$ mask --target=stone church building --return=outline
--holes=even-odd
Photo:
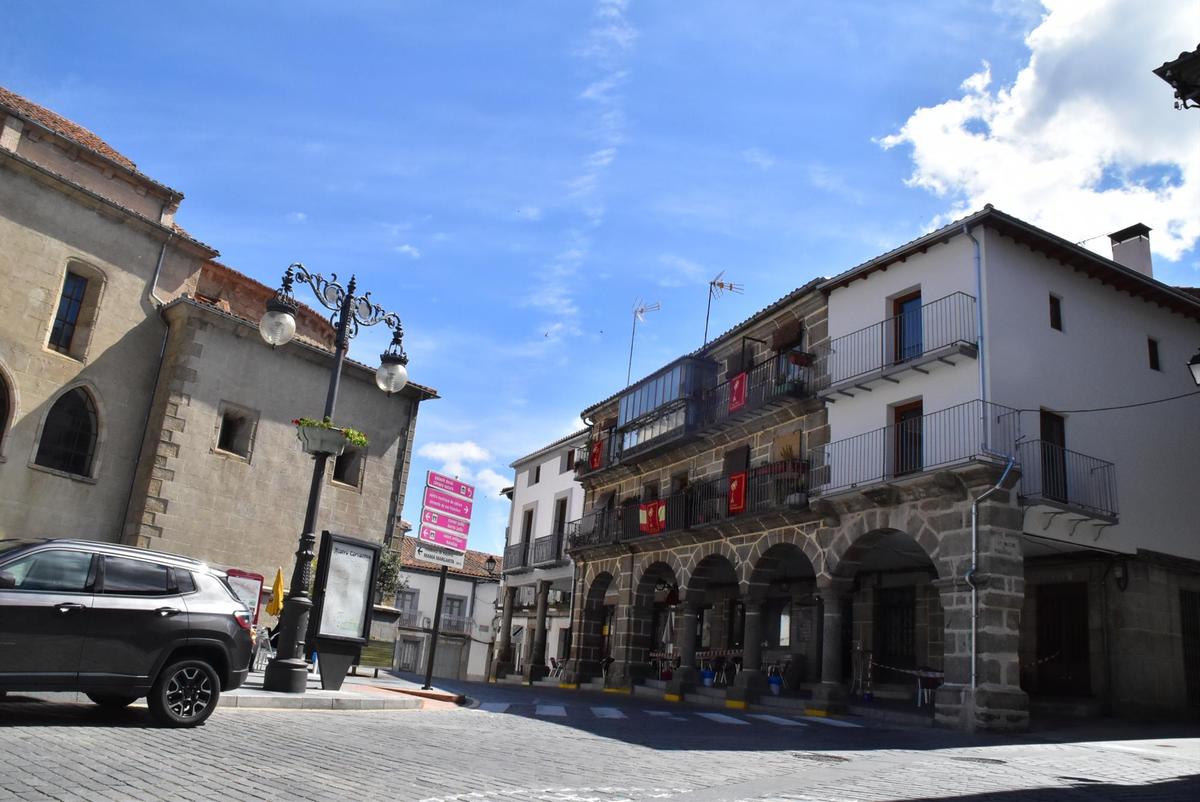
[[[291,565],[312,473],[291,422],[295,417],[320,417],[332,359],[333,329],[324,316],[302,305],[297,315],[297,338],[274,351],[261,339],[257,325],[274,290],[218,262],[216,249],[194,238],[174,222],[183,194],[140,172],[135,164],[90,131],[0,87],[0,437],[0,538],[72,537],[117,542],[185,554],[220,565],[273,574],[276,567]],[[373,366],[346,361],[336,420],[365,432],[370,444],[331,461],[319,526],[368,539],[388,540],[400,521],[418,404],[437,393],[414,382],[390,397],[375,386]]]

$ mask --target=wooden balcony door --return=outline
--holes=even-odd
[[[893,360],[897,364],[919,356],[923,353],[922,313],[921,295],[919,291],[893,299],[893,329],[892,333],[894,346]]]
[[[1065,441],[1065,419],[1061,416],[1042,409],[1040,417],[1041,439],[1041,458],[1043,493],[1046,498],[1066,503],[1068,498]]]
[[[893,449],[893,456],[894,475],[899,476],[920,471],[923,467],[923,402],[919,400],[914,402],[898,406],[893,409],[894,422]]]

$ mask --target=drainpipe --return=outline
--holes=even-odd
[[[972,241],[974,248],[974,262],[976,301],[977,354],[981,425],[982,446],[984,451],[990,450],[990,432],[988,424],[987,402],[988,398],[986,380],[983,308],[982,261],[981,245],[968,226],[964,225],[962,231]]]
[[[977,686],[977,653],[978,605],[978,590],[975,580],[978,564],[978,504],[1000,488],[1003,484],[1015,463],[1015,458],[1010,456],[1005,468],[996,484],[971,501],[971,566],[964,575],[964,579],[971,588],[971,626],[970,649],[971,656],[970,673],[970,687],[974,690]]]
[[[176,235],[172,231],[163,243],[158,256],[154,273],[148,289],[147,297],[154,305],[158,315],[163,322],[164,328],[154,377],[144,419],[141,438],[138,445],[139,455],[144,446],[152,415],[153,405],[161,375],[170,329],[163,312],[166,301],[157,295],[157,283],[161,273],[167,248]],[[123,541],[134,494],[138,472],[136,462],[132,473],[121,522],[121,537]]]

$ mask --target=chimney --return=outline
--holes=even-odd
[[[1149,238],[1150,228],[1142,223],[1138,223],[1109,235],[1112,248],[1113,260],[1124,266],[1153,278],[1153,272]]]

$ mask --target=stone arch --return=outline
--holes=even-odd
[[[722,540],[708,544],[708,548],[703,550],[699,549],[693,550],[688,556],[687,562],[677,572],[681,588],[692,588],[692,578],[703,563],[713,557],[721,557],[732,566],[739,585],[741,584],[742,574],[740,567],[744,562],[739,556],[736,550],[728,540]]]
[[[873,552],[888,551],[904,564],[915,565],[924,562],[934,568],[938,578],[943,578],[943,567],[939,560],[939,544],[936,537],[925,528],[916,536],[899,529],[883,527],[867,531],[853,538],[844,536],[837,539],[825,552],[825,566],[827,575],[835,580],[852,578]]]
[[[658,559],[645,566],[637,576],[633,591],[633,606],[629,613],[630,624],[628,650],[629,662],[636,674],[645,674],[651,662],[651,654],[665,646],[664,641],[676,642],[675,633],[666,631],[674,620],[672,613],[680,598],[677,573],[667,560]]]
[[[783,581],[789,582],[803,581],[811,587],[815,582],[816,570],[812,561],[798,543],[783,540],[767,547],[753,564],[749,566],[750,571],[747,581],[747,596],[757,601],[764,599],[772,583]]]
[[[19,398],[15,378],[1,359],[0,361],[0,458],[4,455],[7,442],[16,418]]]
[[[106,433],[105,417],[99,394],[94,384],[86,380],[79,380],[63,388],[45,404],[45,411],[40,420],[29,463],[57,471],[59,469],[49,464],[49,455],[65,444],[57,442],[64,433],[59,428],[60,421],[58,417],[68,411],[67,406],[80,407],[88,419],[89,431],[77,433],[81,437],[86,437],[85,458],[77,465],[62,472],[89,478],[98,476]]]
[[[586,593],[580,601],[580,627],[576,649],[577,675],[582,678],[586,678],[602,674],[605,660],[609,655],[610,635],[605,632],[610,623],[610,606],[605,603],[606,596],[616,583],[612,573],[602,570],[596,572],[587,586]]]

